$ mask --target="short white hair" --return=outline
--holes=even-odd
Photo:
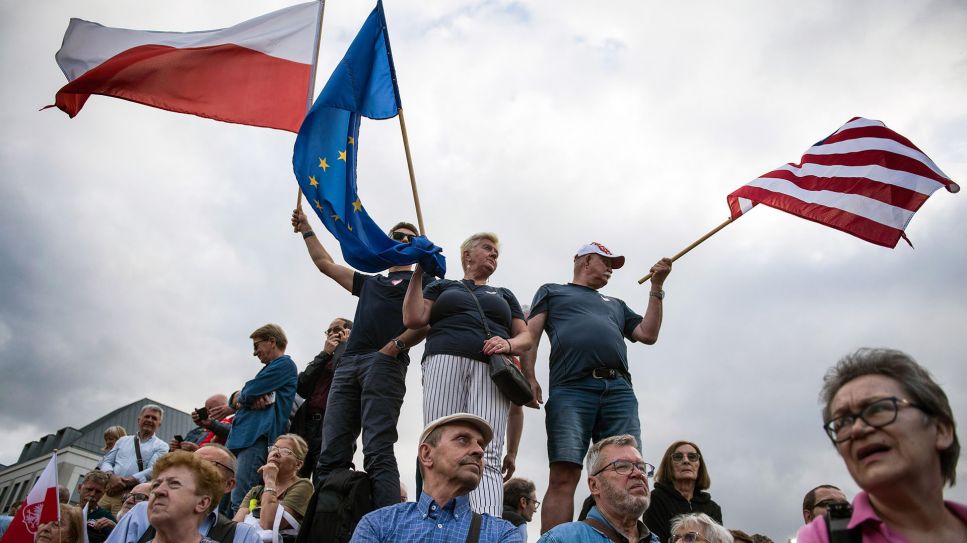
[[[595,443],[589,448],[585,461],[585,466],[589,476],[600,469],[599,462],[602,449],[607,446],[631,446],[637,449],[638,445],[635,437],[629,434],[618,435],[605,438]]]
[[[162,420],[164,416],[164,409],[158,405],[154,404],[146,404],[140,409],[138,418],[144,415],[145,411],[154,411],[159,413]]]
[[[734,539],[730,532],[725,528],[717,523],[714,519],[703,513],[689,513],[676,516],[672,520],[670,528],[672,535],[684,526],[691,524],[696,524],[703,537],[710,543],[734,543]]]

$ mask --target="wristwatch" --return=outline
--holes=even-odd
[[[665,296],[665,291],[662,289],[660,289],[656,292],[653,291],[649,293],[649,295],[656,298],[660,300],[663,300]]]
[[[407,347],[400,339],[396,338],[395,338],[391,340],[399,351],[402,353],[407,351]]]

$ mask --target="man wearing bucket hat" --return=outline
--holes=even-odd
[[[545,419],[550,470],[548,488],[543,501],[541,533],[545,532],[557,525],[572,520],[574,492],[581,476],[582,462],[590,444],[615,435],[630,434],[641,444],[638,404],[631,383],[625,339],[650,345],[657,341],[662,321],[663,283],[671,271],[672,261],[664,257],[652,267],[651,287],[644,317],[636,313],[622,300],[602,294],[598,291],[608,284],[613,271],[624,266],[625,257],[613,252],[601,243],[591,242],[579,248],[574,257],[572,282],[567,284],[545,284],[536,292],[531,307],[528,327],[534,347],[522,357],[523,369],[531,383],[535,400],[528,406],[536,408],[542,402],[542,390],[535,376],[537,346],[544,331],[551,341],[550,363],[550,386]]]
[[[423,479],[423,491],[417,502],[408,502],[378,509],[364,516],[357,526],[351,542],[405,542],[431,540],[436,541],[465,541],[472,529],[479,533],[478,542],[522,542],[521,534],[512,524],[502,519],[471,511],[468,494],[479,485],[483,471],[483,453],[493,436],[492,428],[484,419],[467,413],[458,413],[432,420],[424,429],[419,439],[418,460]]]

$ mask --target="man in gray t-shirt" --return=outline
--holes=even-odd
[[[593,242],[581,247],[574,257],[573,281],[565,285],[545,284],[535,293],[527,325],[535,346],[522,357],[522,365],[532,387],[535,400],[528,406],[536,408],[543,402],[541,389],[534,372],[538,342],[545,331],[551,341],[550,366],[550,387],[545,419],[550,467],[549,484],[542,506],[542,533],[559,524],[572,521],[574,492],[581,476],[582,462],[590,444],[614,435],[631,434],[641,443],[637,403],[631,383],[625,339],[650,344],[657,342],[662,319],[663,284],[671,270],[672,260],[664,258],[652,267],[651,288],[644,317],[634,312],[621,300],[601,294],[598,290],[607,285],[613,270],[624,266],[625,257],[613,253],[602,244]]]

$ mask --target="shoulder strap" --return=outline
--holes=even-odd
[[[616,543],[628,543],[627,539],[616,532],[613,528],[602,523],[592,518],[586,518],[582,521],[606,535],[608,539]]]
[[[482,515],[474,511],[466,540],[466,543],[478,543],[480,537],[482,525]]]
[[[456,281],[469,293],[471,298],[474,302],[478,310],[480,318],[484,328],[486,334],[486,338],[492,337],[492,334],[487,323],[487,320],[481,305],[479,301],[473,292],[462,280]]]
[[[140,438],[138,432],[134,436],[134,447],[137,460],[138,468],[139,472],[144,470],[144,465],[140,445]]]
[[[137,541],[137,543],[146,543],[152,540],[156,534],[155,528],[149,525],[145,532],[141,536]]]
[[[843,518],[839,517],[834,518],[830,516],[829,512],[825,512],[824,517],[829,543],[862,543],[862,530],[861,526],[851,529],[848,528],[850,517]]]
[[[208,532],[207,537],[213,540],[223,543],[231,543],[234,539],[237,523],[222,514],[217,514],[216,520]]]

